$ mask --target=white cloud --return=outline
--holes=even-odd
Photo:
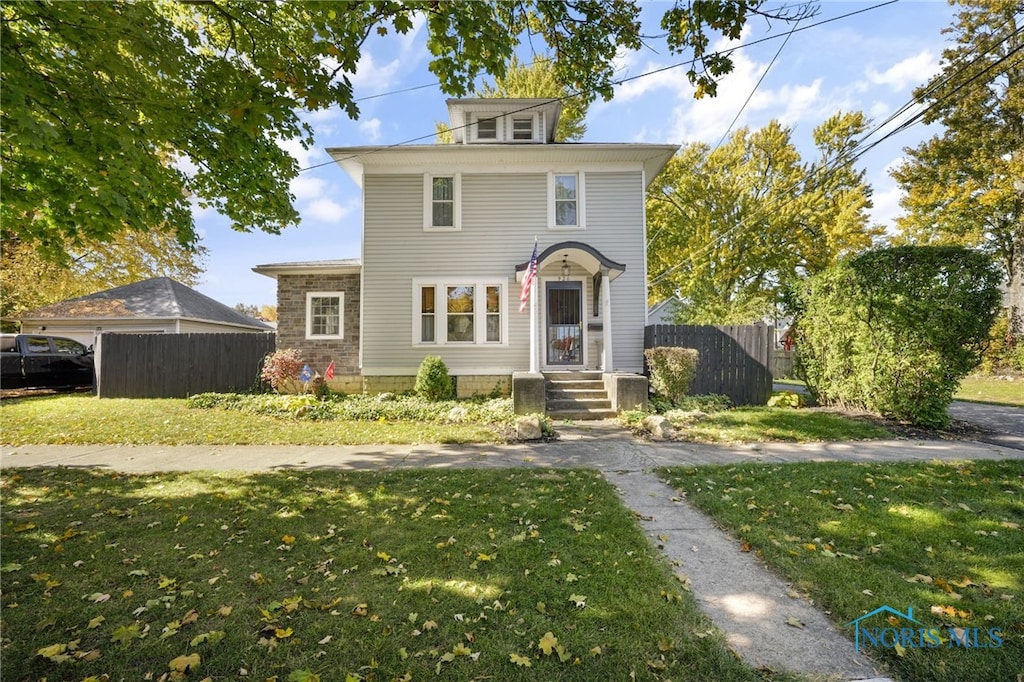
[[[302,211],[303,217],[325,222],[334,223],[339,223],[351,213],[353,207],[342,205],[329,198],[319,198],[309,203]]]
[[[880,72],[873,67],[868,67],[866,75],[868,80],[871,84],[888,86],[891,90],[898,92],[925,82],[939,71],[940,67],[939,61],[930,50],[924,50],[914,56],[904,59],[884,71]]]
[[[378,65],[373,55],[369,50],[365,50],[359,60],[354,74],[348,74],[350,80],[356,93],[379,93],[392,89],[397,81],[397,76],[402,66],[402,59],[393,59],[385,64]]]
[[[358,126],[361,134],[371,142],[375,142],[380,139],[381,120],[377,117],[361,121],[360,121]]]
[[[317,198],[323,195],[326,183],[323,179],[314,176],[306,175],[300,175],[292,180],[290,184],[290,191],[296,198],[299,201],[309,200]]]

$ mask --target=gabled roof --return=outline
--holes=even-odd
[[[109,319],[113,318],[134,319],[182,319],[199,320],[265,330],[273,329],[264,323],[241,313],[168,277],[158,277],[59,302],[21,313],[18,319]]]
[[[289,262],[258,265],[251,269],[255,272],[276,279],[280,275],[313,274],[358,274],[361,269],[361,259],[356,258],[342,259],[311,261]]]

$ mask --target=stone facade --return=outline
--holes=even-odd
[[[321,274],[299,275],[283,274],[277,277],[278,312],[277,349],[293,348],[300,349],[303,361],[322,374],[330,362],[335,362],[335,381],[330,382],[331,387],[348,392],[360,385],[358,381],[359,375],[360,304],[361,296],[359,274]],[[311,291],[328,292],[344,292],[343,339],[306,339],[306,294]]]
[[[282,274],[277,276],[278,306],[277,349],[294,348],[300,350],[303,361],[322,374],[332,360],[335,364],[335,378],[327,383],[331,389],[351,394],[362,392],[372,394],[385,392],[402,393],[413,390],[416,376],[361,376],[359,365],[360,315],[359,310],[361,295],[359,274],[312,274],[306,275]],[[344,292],[343,339],[306,339],[306,296],[310,291],[329,292]],[[457,394],[460,398],[496,392],[508,396],[512,385],[509,376],[467,375],[456,377]]]

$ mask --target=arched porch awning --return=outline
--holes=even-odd
[[[548,264],[560,261],[564,258],[570,262],[586,270],[589,274],[594,275],[603,270],[608,270],[609,280],[614,280],[625,271],[626,266],[608,258],[595,248],[582,242],[576,241],[564,241],[548,247],[543,252],[538,254],[538,270],[543,269]],[[515,266],[517,282],[521,282],[529,263],[524,262]]]

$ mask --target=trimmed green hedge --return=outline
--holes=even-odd
[[[947,408],[961,379],[979,364],[989,329],[998,311],[1001,274],[988,255],[960,247],[904,246],[870,251],[837,264],[805,281],[796,292],[796,367],[818,403],[863,408],[893,418],[935,428],[948,424]]]

